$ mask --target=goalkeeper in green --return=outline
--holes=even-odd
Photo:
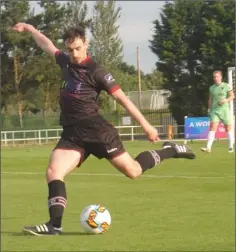
[[[201,148],[201,151],[211,153],[211,148],[215,138],[215,133],[217,129],[219,121],[223,123],[228,134],[229,146],[229,152],[233,152],[234,138],[234,132],[232,126],[233,120],[230,108],[230,103],[234,98],[234,94],[232,88],[228,83],[222,82],[222,71],[214,71],[213,74],[214,84],[210,87],[209,92],[208,112],[210,117],[210,129],[208,135],[207,147]]]

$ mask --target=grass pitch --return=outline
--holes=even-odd
[[[45,168],[48,162],[48,158],[53,146],[36,146],[2,149],[2,200],[1,204],[2,218],[1,243],[2,251],[133,251],[235,251],[235,199],[234,154],[228,154],[227,142],[215,142],[212,154],[201,153],[199,149],[203,143],[195,142],[189,145],[196,151],[197,160],[166,160],[163,164],[148,171],[137,180],[131,180],[123,176],[105,160],[98,160],[94,157],[90,157],[83,165],[66,178],[68,203],[63,221],[64,234],[60,236],[40,237],[25,236],[21,231],[24,225],[40,224],[48,220],[47,205],[47,185],[45,179]],[[100,235],[88,235],[83,232],[79,222],[80,213],[84,207],[91,204],[102,204],[108,208],[112,217],[112,224],[107,233]],[[144,142],[128,142],[124,145],[133,156],[144,150],[158,149],[161,145]]]

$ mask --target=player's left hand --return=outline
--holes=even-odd
[[[149,141],[154,142],[160,141],[159,135],[158,134],[158,130],[152,126],[151,126],[146,130],[145,131],[147,136],[149,140]]]
[[[18,32],[22,32],[27,30],[27,28],[29,25],[25,23],[18,23],[16,24],[9,29],[11,29]]]
[[[218,101],[218,105],[222,105],[226,103],[227,101],[227,99],[223,99]]]

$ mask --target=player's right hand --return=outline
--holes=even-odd
[[[25,23],[18,23],[16,24],[12,27],[10,28],[15,31],[22,32],[28,30],[28,27],[29,25]]]
[[[228,102],[227,99],[222,99],[218,101],[218,105],[220,105],[220,106]]]
[[[149,129],[145,129],[146,134],[148,139],[149,139],[150,142],[155,142],[160,141],[159,135],[158,134],[158,130],[152,126],[151,125],[147,128]]]

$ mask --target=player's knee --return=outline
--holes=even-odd
[[[46,171],[46,178],[48,182],[55,180],[62,180],[64,179],[64,175],[60,173],[60,171],[51,165],[49,165]]]
[[[137,179],[141,174],[135,172],[131,172],[129,171],[125,174],[128,178],[133,179]]]
[[[55,173],[52,167],[49,165],[46,171],[46,178],[48,182],[51,181]]]
[[[226,125],[225,128],[226,132],[230,132],[232,128],[231,125]]]
[[[140,177],[142,173],[142,171],[135,166],[137,165],[131,165],[133,166],[128,166],[125,170],[125,174],[128,178],[132,179],[136,179]]]
[[[135,179],[139,177],[142,173],[142,168],[141,168],[139,163],[131,157],[128,153],[125,153],[120,156],[114,159],[110,160],[110,161],[114,167],[115,167],[127,177],[131,179]]]
[[[216,132],[217,128],[217,126],[213,125],[210,126],[210,131],[212,131]]]

